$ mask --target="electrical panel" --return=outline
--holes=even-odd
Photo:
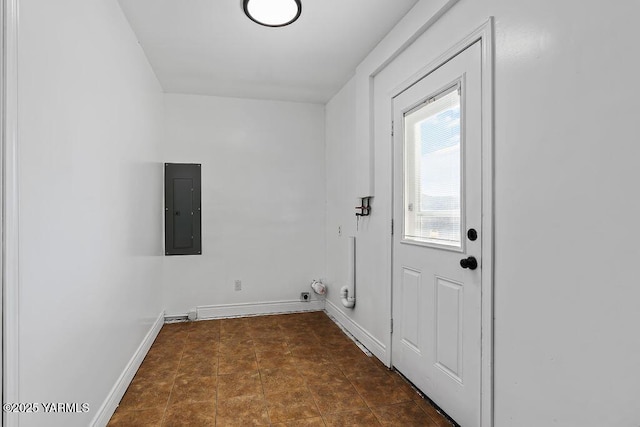
[[[201,232],[201,164],[165,163],[165,255],[198,255],[202,253]]]

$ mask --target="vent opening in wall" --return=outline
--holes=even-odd
[[[202,253],[201,236],[201,164],[194,164],[165,163],[165,255],[198,255]]]

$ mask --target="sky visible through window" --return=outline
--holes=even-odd
[[[418,124],[420,129],[419,138],[421,156],[420,169],[420,211],[447,210],[458,210],[460,206],[460,105],[458,91],[453,91],[435,102],[445,103],[445,109],[429,117]]]

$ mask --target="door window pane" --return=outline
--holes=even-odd
[[[405,114],[404,119],[404,147],[405,159],[404,196],[405,204],[404,239],[457,247],[461,247],[461,191],[460,96],[457,85],[431,99],[425,104]]]

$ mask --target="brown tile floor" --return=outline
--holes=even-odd
[[[387,369],[374,357],[368,357],[322,312],[307,313],[168,324],[163,327],[112,418],[109,426],[279,426],[412,426],[441,427],[450,425],[427,401],[423,399],[397,374]]]

